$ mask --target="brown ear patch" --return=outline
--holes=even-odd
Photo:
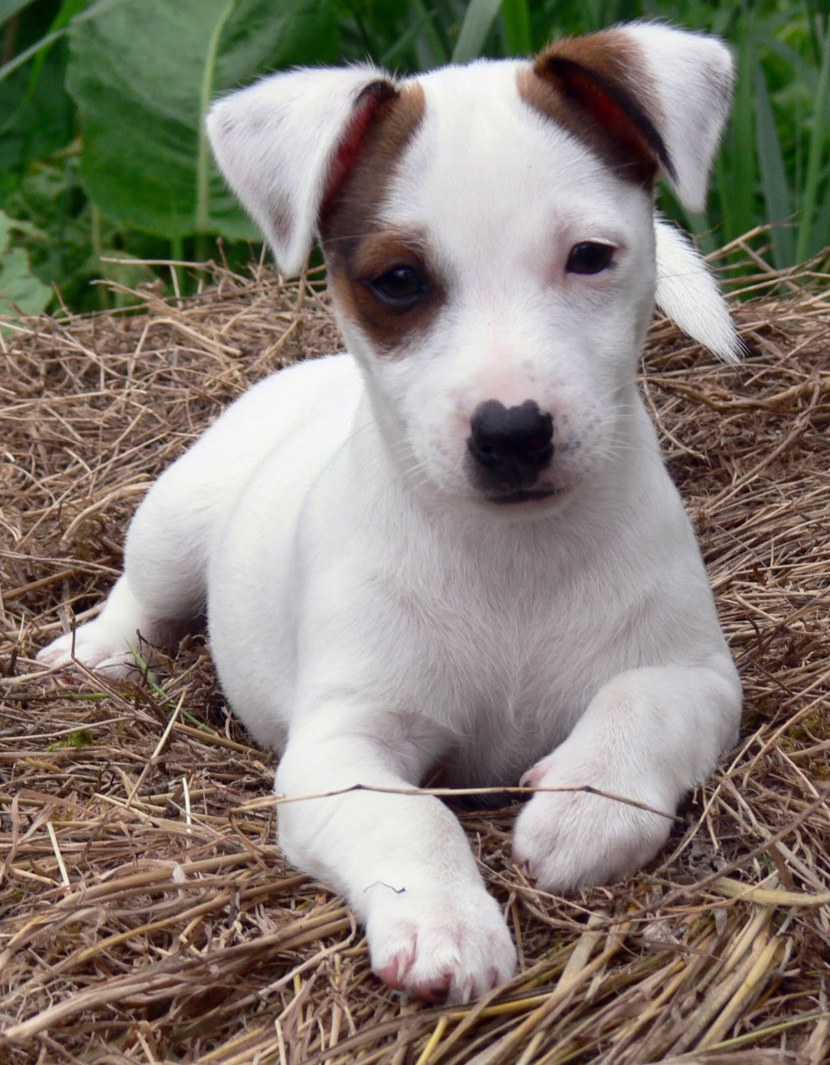
[[[397,89],[389,83],[380,81],[366,87],[358,100],[355,116],[337,151],[321,212],[320,231],[327,257],[330,243],[334,252],[341,241],[376,227],[376,215],[403,151],[420,124],[425,108],[423,90],[417,83]]]
[[[341,144],[336,165],[341,171],[324,204],[319,227],[327,263],[330,288],[343,314],[356,321],[372,340],[378,354],[395,354],[411,336],[428,328],[441,303],[440,287],[431,281],[428,293],[415,309],[401,313],[383,306],[372,294],[366,283],[397,266],[409,266],[431,279],[424,243],[418,235],[390,232],[379,214],[405,149],[421,123],[425,108],[423,89],[416,82],[388,92],[369,87],[375,94],[368,109],[362,110]]]
[[[357,97],[352,118],[338,146],[331,164],[323,200],[325,204],[334,197],[346,175],[350,171],[359,155],[363,142],[380,104],[398,98],[399,92],[390,81],[378,80],[365,87]]]
[[[605,32],[557,41],[537,57],[532,68],[519,73],[519,92],[529,105],[561,124],[605,160],[624,179],[650,188],[660,165],[669,176],[674,176],[673,166],[657,126],[661,116],[659,104],[636,45],[617,31]]]

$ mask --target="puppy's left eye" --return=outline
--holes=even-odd
[[[421,300],[428,291],[427,279],[416,269],[407,265],[398,265],[368,282],[368,286],[375,296],[390,309],[402,311],[411,308]]]
[[[616,248],[613,244],[600,241],[586,241],[578,243],[571,248],[566,265],[567,272],[585,275],[596,274],[606,269],[611,263]]]

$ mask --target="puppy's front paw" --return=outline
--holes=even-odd
[[[498,904],[482,889],[454,893],[435,890],[427,892],[396,890],[386,884],[377,884],[368,889],[372,896],[366,923],[373,969],[380,979],[392,987],[428,1001],[459,1003],[470,1001],[509,979],[516,966],[516,952]]]
[[[514,833],[513,857],[516,864],[544,890],[566,892],[616,881],[639,869],[656,854],[667,838],[672,825],[672,819],[614,799],[583,792],[544,792],[534,795],[518,817]],[[673,813],[673,806],[657,788],[645,788],[642,780],[628,786],[618,780],[611,783],[600,765],[571,765],[557,753],[536,764],[523,778],[523,782],[542,787],[578,787],[587,785],[647,804],[657,810]]]
[[[78,663],[112,678],[124,678],[137,670],[135,657],[125,641],[123,632],[108,625],[99,618],[78,627],[75,632],[63,635],[39,651],[35,659],[42,665],[49,668],[66,668]],[[133,640],[138,644],[138,637],[134,635]]]

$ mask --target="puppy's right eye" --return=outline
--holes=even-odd
[[[391,309],[397,311],[405,311],[416,305],[428,293],[428,285],[424,276],[416,269],[407,265],[398,265],[366,283],[377,299]]]
[[[566,272],[585,275],[597,274],[606,269],[612,262],[615,249],[614,245],[609,242],[596,240],[577,243],[571,248],[566,265]]]

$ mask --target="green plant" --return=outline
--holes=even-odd
[[[0,211],[0,316],[8,316],[19,308],[28,314],[39,314],[48,304],[52,295],[51,289],[33,274],[28,254],[23,247],[10,247],[12,235],[16,232],[39,237],[37,230],[30,224],[9,218],[4,212]]]
[[[151,276],[143,259],[201,259],[221,253],[234,265],[246,262],[257,234],[225,188],[211,162],[203,131],[204,114],[213,96],[285,65],[371,59],[403,74],[480,56],[530,54],[552,36],[585,32],[629,18],[658,17],[726,36],[736,49],[740,68],[734,115],[716,169],[707,216],[689,216],[666,194],[663,205],[710,249],[762,224],[772,223],[770,255],[775,266],[787,266],[823,251],[830,232],[830,19],[826,0],[759,0],[675,0],[671,3],[631,0],[401,0],[0,0],[0,204],[6,216],[0,288],[6,314],[13,303],[27,310],[57,306],[56,288],[67,305],[83,310],[111,297],[88,282],[106,272],[133,283]]]

